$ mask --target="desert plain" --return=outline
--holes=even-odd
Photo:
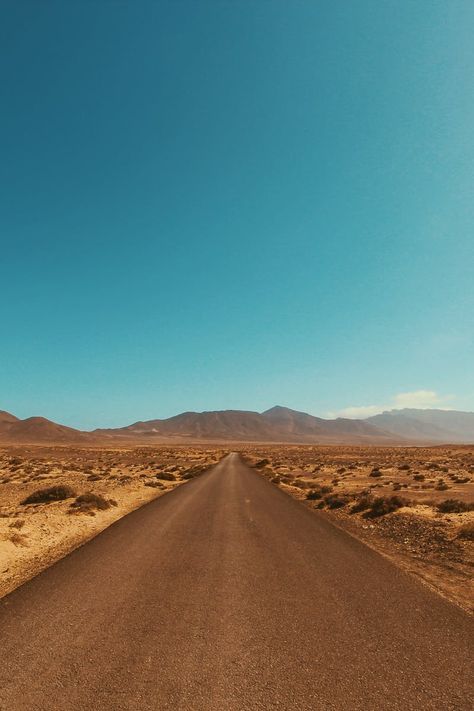
[[[219,462],[231,448],[240,452],[244,459],[275,486],[366,543],[469,612],[473,611],[474,525],[474,446],[398,447],[332,446],[234,444],[216,445],[101,447],[19,445],[5,446],[0,450],[0,595],[6,594],[131,511],[189,481]]]

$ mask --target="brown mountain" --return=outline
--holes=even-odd
[[[16,417],[10,413],[3,411],[0,410],[0,428],[3,423],[9,424],[20,420]]]
[[[163,442],[225,441],[324,444],[372,444],[377,445],[437,443],[474,442],[474,413],[468,413],[430,410],[413,410],[395,411],[363,420],[338,419],[328,420],[279,406],[260,413],[251,411],[231,410],[204,412],[186,412],[169,418],[137,422],[126,427],[83,432],[51,421],[41,417],[33,417],[22,420],[7,412],[0,411],[0,443],[74,444],[127,443],[157,444]]]
[[[158,419],[142,422],[137,422],[124,428],[105,430],[95,430],[96,434],[111,437],[119,436],[126,439],[139,438],[142,442],[163,439],[177,439],[183,441],[214,440],[273,442],[306,443],[370,443],[389,444],[400,439],[386,433],[379,428],[367,422],[342,419],[327,420],[287,408],[276,406],[262,413],[249,411],[231,410],[204,412],[188,412],[166,419]]]
[[[63,425],[58,424],[42,417],[32,417],[22,420],[3,412],[0,415],[0,442],[11,443],[53,443],[57,444],[62,443],[86,443],[97,439],[95,435],[77,430]],[[9,416],[2,419],[3,414]]]

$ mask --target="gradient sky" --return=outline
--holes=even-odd
[[[0,12],[0,203],[0,406],[23,418],[36,413],[79,428],[116,425],[193,410],[236,408],[261,410],[278,403],[324,416],[354,408],[416,404],[474,409],[474,3],[470,0],[248,1],[97,2],[2,1]]]

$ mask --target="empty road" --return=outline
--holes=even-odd
[[[471,618],[367,547],[289,497],[244,465],[237,454],[231,454],[215,468],[115,523],[103,533],[0,601],[0,710],[5,711],[189,711],[303,710],[308,711],[380,711],[386,709],[449,711],[474,709],[472,677],[473,625]]]

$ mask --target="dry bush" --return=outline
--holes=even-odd
[[[37,490],[21,501],[21,505],[35,504],[48,503],[62,500],[73,497],[76,495],[75,491],[70,487],[66,485],[57,485]]]
[[[352,507],[350,511],[351,513],[355,513],[365,511],[371,507],[374,501],[373,497],[369,495],[362,495],[358,500]]]
[[[325,497],[324,502],[329,509],[341,508],[342,507],[349,503],[350,499],[348,496],[342,496],[337,494],[333,494]]]
[[[321,499],[323,495],[321,489],[319,488],[315,488],[308,492],[306,496],[306,499],[311,500],[316,500]]]
[[[87,492],[78,496],[71,504],[71,509],[76,509],[81,511],[94,509],[99,510],[104,510],[109,509],[111,504],[101,495],[91,492]]]
[[[440,513],[460,513],[472,510],[474,509],[474,504],[454,499],[447,499],[438,504],[437,508]]]
[[[388,497],[379,497],[375,498],[365,516],[369,518],[376,518],[393,512],[402,507],[407,506],[409,502],[405,499],[396,495]]]
[[[176,476],[172,473],[163,471],[164,472],[159,472],[155,474],[155,478],[162,480],[169,481],[174,481],[176,480]]]

